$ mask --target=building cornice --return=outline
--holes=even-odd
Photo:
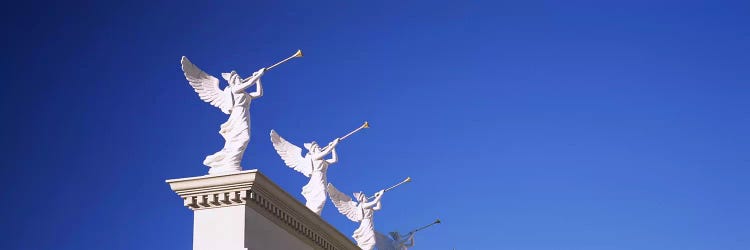
[[[166,180],[172,189],[183,199],[185,206],[192,210],[197,210],[244,205],[254,210],[290,233],[318,249],[332,250],[359,249],[354,243],[315,213],[311,211],[296,199],[284,191],[257,170],[247,170],[229,174],[215,175]]]

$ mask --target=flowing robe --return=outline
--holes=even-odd
[[[248,94],[243,91],[232,92],[231,94],[234,104],[231,109],[229,118],[225,123],[221,124],[219,132],[225,140],[225,146],[219,151],[206,157],[203,164],[210,167],[209,174],[216,174],[226,172],[238,171],[241,170],[240,163],[250,139],[250,126],[249,107],[252,99]],[[228,91],[229,89],[223,90]]]
[[[301,194],[306,198],[306,206],[311,210],[320,216],[326,200],[327,173],[328,163],[325,159],[318,160],[308,159],[312,161],[312,172],[308,183],[304,186],[303,186]],[[308,157],[312,157],[309,154]]]
[[[364,250],[372,250],[376,243],[376,239],[374,227],[373,218],[374,208],[363,208],[359,207],[363,210],[363,218],[360,223],[360,226],[354,231],[353,236],[359,247]]]

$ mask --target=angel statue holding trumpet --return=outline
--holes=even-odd
[[[240,171],[242,168],[240,164],[250,139],[250,119],[249,110],[251,101],[264,95],[261,80],[265,72],[293,58],[302,56],[301,51],[297,51],[294,55],[269,67],[260,69],[247,78],[243,78],[235,71],[220,74],[228,82],[228,86],[223,89],[219,88],[219,79],[201,70],[183,55],[181,61],[182,69],[186,78],[191,86],[198,94],[200,99],[218,108],[224,113],[229,115],[228,120],[220,126],[219,132],[225,141],[223,148],[216,153],[206,156],[203,164],[210,167],[209,175]],[[254,92],[247,93],[245,90],[253,86],[257,87]]]
[[[304,146],[308,151],[306,155],[302,156],[302,149],[287,141],[278,134],[274,129],[270,132],[271,140],[275,149],[287,166],[301,173],[310,179],[302,189],[302,194],[306,200],[306,207],[320,216],[326,200],[325,186],[327,185],[327,174],[328,166],[337,162],[338,158],[335,148],[341,140],[339,137],[330,143],[326,147],[322,148],[314,141],[309,143],[304,143]],[[323,159],[327,154],[331,154],[331,159]]]
[[[437,220],[427,225],[411,231],[404,235],[399,234],[397,231],[391,232],[389,233],[390,237],[376,231],[376,246],[378,250],[408,250],[408,248],[412,248],[414,245],[414,237],[416,232],[423,230],[433,225],[441,223],[441,222],[438,218]]]
[[[336,189],[330,182],[327,189],[333,203],[340,213],[344,215],[353,222],[360,222],[360,226],[354,231],[352,236],[360,248],[364,250],[372,250],[376,244],[376,236],[374,228],[373,217],[374,211],[380,210],[382,207],[381,202],[382,196],[385,190],[381,190],[375,194],[374,199],[370,202],[364,193],[358,192],[354,194],[357,202],[353,201],[350,197]]]
[[[360,225],[354,232],[352,236],[355,240],[360,248],[366,250],[371,250],[376,246],[378,239],[377,233],[374,228],[373,217],[374,211],[382,209],[381,200],[384,193],[406,183],[410,182],[412,178],[408,177],[405,180],[393,186],[379,191],[373,196],[369,198],[362,192],[353,193],[357,202],[353,201],[350,197],[339,191],[333,184],[329,183],[327,189],[329,195],[334,205],[338,210],[342,214],[352,221],[361,223]]]
[[[305,143],[304,146],[307,150],[307,154],[302,155],[302,149],[289,142],[280,136],[275,130],[271,130],[270,136],[274,148],[287,166],[301,173],[309,179],[308,183],[302,188],[302,194],[306,200],[306,207],[320,216],[326,200],[327,171],[330,164],[335,164],[338,160],[338,156],[335,149],[339,142],[359,131],[370,127],[366,121],[362,126],[341,137],[334,140],[326,146],[322,148],[314,141],[309,143]],[[328,154],[332,154],[330,159],[324,159]]]
[[[376,231],[376,246],[378,250],[406,250],[414,246],[414,232],[410,232],[405,235],[402,235],[397,232],[389,232],[390,238],[382,233]]]

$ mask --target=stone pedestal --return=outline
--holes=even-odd
[[[233,173],[167,180],[170,186],[184,201],[184,205],[194,211],[193,250],[258,250],[291,249],[313,249],[338,250],[359,249],[354,243],[267,178],[255,169]]]

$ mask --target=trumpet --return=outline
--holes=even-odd
[[[433,225],[441,223],[440,219],[435,219],[437,220],[432,223],[427,225],[416,229],[410,232],[410,233],[414,233],[421,230],[425,229]]]
[[[266,68],[266,71],[270,71],[271,69],[280,65],[294,58],[302,57],[303,55],[301,50],[298,50],[296,53],[289,57],[270,66]]]
[[[411,182],[411,178],[409,177],[407,177],[407,178],[399,183],[388,188],[384,189],[384,192],[386,192],[395,188],[399,186],[408,182]],[[368,197],[368,199],[372,199],[375,198],[375,195]]]
[[[356,129],[341,137],[340,138],[341,142],[342,141],[348,137],[358,132],[363,129],[368,128],[369,128],[369,124],[366,120],[363,125],[362,125]],[[323,151],[327,149],[329,147],[328,145],[322,148]]]
[[[369,124],[366,120],[363,125],[362,125],[356,129],[341,137],[340,140],[344,140],[346,138],[363,129],[368,128],[369,128]]]

